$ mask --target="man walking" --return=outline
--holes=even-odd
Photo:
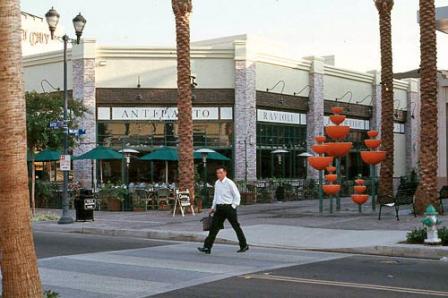
[[[238,188],[232,180],[226,177],[227,173],[226,169],[223,166],[216,169],[216,174],[218,179],[215,184],[215,189],[213,203],[210,212],[213,216],[212,222],[208,237],[206,239],[203,247],[199,247],[198,250],[209,255],[218,232],[223,223],[227,219],[236,233],[239,241],[240,249],[236,252],[243,253],[249,249],[243,232],[237,219],[237,210],[236,210],[240,203],[240,194]]]

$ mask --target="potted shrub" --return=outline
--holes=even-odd
[[[106,202],[108,212],[109,211],[121,211],[122,209],[122,203],[124,200],[127,190],[124,186],[116,186],[109,183],[107,183],[100,191],[98,195],[101,199],[102,200]]]
[[[263,187],[258,191],[256,193],[257,197],[256,199],[257,203],[272,203],[274,193],[268,188],[270,187]]]
[[[318,185],[314,179],[308,179],[305,181],[304,190],[304,198],[307,199],[318,199],[319,187]]]
[[[247,194],[247,190],[245,181],[237,181],[236,184],[238,189],[240,193],[240,205],[246,205]]]
[[[133,211],[136,212],[142,212],[146,211],[146,201],[138,198],[139,197],[134,196],[133,199]]]
[[[297,194],[294,188],[291,184],[287,183],[285,183],[284,185],[283,183],[284,191],[284,197],[285,201],[292,201],[297,199]]]
[[[256,199],[257,197],[256,186],[251,184],[249,184],[246,186],[246,190],[245,192],[241,194],[242,198],[244,197],[245,203],[247,205],[255,204],[257,200]]]
[[[46,208],[50,207],[49,202],[52,198],[54,196],[54,192],[56,191],[55,185],[53,184],[49,181],[45,180],[37,179],[35,183],[35,190],[36,206],[39,208]]]

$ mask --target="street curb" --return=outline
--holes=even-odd
[[[32,227],[34,231],[43,232],[53,232],[74,233],[78,233],[95,235],[112,236],[136,238],[176,241],[204,242],[206,236],[198,233],[166,231],[156,230],[141,230],[119,229],[107,229],[91,227],[80,227],[58,226],[41,226],[37,225]],[[216,238],[215,243],[226,244],[237,244],[237,242],[220,238]]]
[[[271,244],[252,244],[253,246],[260,247],[282,249],[315,251],[322,252],[357,254],[396,257],[401,257],[427,259],[440,259],[444,257],[448,257],[448,247],[440,247],[442,246],[433,247],[421,245],[403,244],[366,247],[340,248],[306,248],[306,247],[270,245]],[[109,229],[90,227],[56,226],[46,225],[47,226],[36,225],[32,227],[34,231],[45,232],[55,232],[78,233],[96,235],[125,237],[147,239],[152,239],[172,241],[204,242],[206,236],[201,234],[182,231],[140,230],[118,229]],[[223,244],[231,244],[236,245],[239,244],[235,241],[220,238],[216,238],[216,243]]]
[[[385,256],[392,257],[417,258],[422,259],[434,259],[439,260],[444,257],[448,257],[448,247],[440,247],[442,246],[433,247],[421,245],[401,244],[394,246],[384,246],[362,247],[348,248],[326,249],[310,249],[308,250],[341,253],[359,254],[368,255]]]

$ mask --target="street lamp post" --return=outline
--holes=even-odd
[[[279,166],[283,167],[282,168],[282,178],[285,178],[285,171],[284,162],[282,162],[283,156],[284,154],[289,153],[289,151],[284,149],[278,149],[271,151],[271,154],[276,155],[277,155],[278,159]]]
[[[118,151],[123,154],[125,161],[125,174],[122,183],[124,183],[126,187],[126,194],[124,202],[124,211],[132,211],[132,203],[130,199],[129,192],[129,169],[131,158],[131,154],[137,154],[140,152],[136,150],[129,148],[124,148],[124,143],[122,143],[122,149]]]
[[[276,191],[277,200],[282,201],[286,198],[284,198],[285,194],[284,187],[283,183],[285,178],[285,173],[284,160],[282,163],[283,155],[289,152],[288,150],[282,149],[278,149],[271,151],[271,153],[272,155],[276,155],[278,159],[279,166],[281,166],[282,170],[282,179],[279,184]]]
[[[65,34],[61,37],[56,37],[64,43],[63,58],[63,69],[64,91],[64,111],[63,115],[64,127],[63,154],[68,155],[68,122],[67,118],[68,104],[67,72],[67,48],[69,42],[79,44],[80,40],[86,21],[84,17],[79,13],[73,20],[73,23],[77,39],[71,39]],[[69,214],[68,186],[69,172],[64,170],[63,177],[62,210],[62,215],[58,222],[60,224],[68,224],[73,223],[73,218]],[[60,18],[59,13],[52,7],[45,15],[48,24],[52,39],[56,38],[54,34]]]
[[[203,191],[203,204],[204,206],[207,202],[208,197],[207,180],[207,174],[208,176],[207,169],[207,162],[208,154],[210,153],[217,152],[211,149],[203,148],[204,149],[200,149],[196,150],[196,152],[201,154],[201,156],[203,164],[204,187],[202,193]]]

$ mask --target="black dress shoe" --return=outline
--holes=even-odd
[[[241,248],[236,252],[240,253],[243,253],[249,250],[249,246],[247,244],[245,247]]]
[[[206,254],[210,254],[211,252],[212,251],[208,248],[200,247],[196,248],[199,249],[197,250]]]

